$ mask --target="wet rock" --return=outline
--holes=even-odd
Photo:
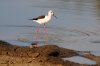
[[[86,54],[82,55],[83,57],[96,61],[98,65],[99,64],[100,66],[100,56],[96,56],[92,54]]]
[[[58,51],[54,51],[50,53],[49,52],[48,56],[58,57],[60,54]]]

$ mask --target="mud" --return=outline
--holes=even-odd
[[[0,40],[0,66],[100,66],[100,58],[99,56],[95,56],[91,54],[92,55],[87,54],[89,55],[83,54],[85,55],[80,55],[77,51],[73,50],[60,47],[59,47],[55,45],[48,45],[36,47],[31,48],[27,46],[18,46],[10,44],[7,42]],[[74,56],[81,56],[87,58],[91,60],[93,60],[97,62],[97,64],[93,65],[81,64],[66,60],[66,61],[61,58],[72,57]]]

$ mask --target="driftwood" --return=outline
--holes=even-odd
[[[76,51],[69,49],[62,48],[55,45],[48,45],[36,47],[30,48],[27,46],[20,46],[12,45],[4,41],[0,40],[0,66],[99,66],[96,64],[97,65],[93,65],[81,64],[69,61],[68,60],[64,61],[62,58],[75,56],[79,56],[81,55],[76,52]]]

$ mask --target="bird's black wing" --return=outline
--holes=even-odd
[[[45,15],[41,15],[43,16],[38,16],[40,17],[29,19],[32,20],[36,20],[45,18]]]

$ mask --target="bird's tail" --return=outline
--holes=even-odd
[[[28,19],[31,20],[38,20],[38,18],[34,18],[32,19]]]
[[[27,19],[30,20],[34,20],[32,19]]]

